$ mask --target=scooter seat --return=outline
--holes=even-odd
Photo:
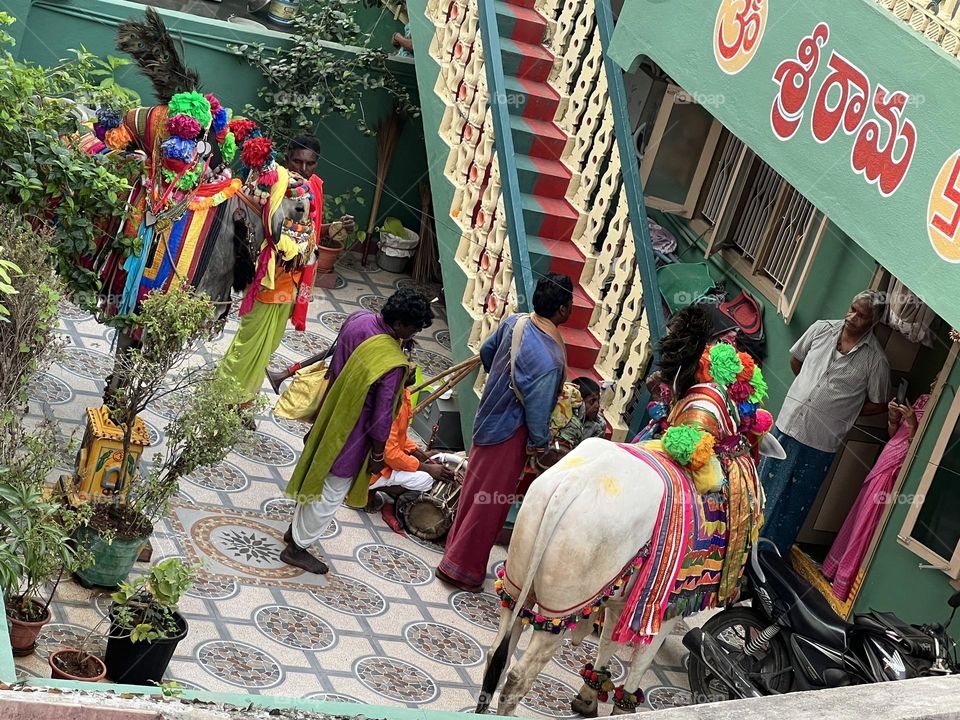
[[[759,560],[767,581],[788,620],[793,632],[836,649],[846,649],[848,642],[849,632],[852,626],[839,617],[822,595],[793,569],[790,564],[774,551],[760,549],[758,555]]]

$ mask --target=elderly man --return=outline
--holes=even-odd
[[[308,281],[312,282],[312,274],[301,270],[290,272],[278,267],[275,273],[271,287],[262,286],[256,289],[257,293],[253,309],[241,318],[238,330],[219,367],[219,372],[234,379],[245,391],[244,405],[252,404],[262,385],[270,358],[279,346],[288,322],[292,322],[296,329],[303,330],[305,326],[305,302],[309,301],[309,287],[300,287]],[[313,196],[322,204],[322,181],[312,174],[317,164],[319,144],[315,137],[303,136],[295,139],[290,143],[283,165],[294,174],[292,183],[300,183],[298,175],[306,181]],[[317,241],[328,236],[331,224],[318,224],[313,230]],[[354,218],[346,214],[340,220],[346,233],[353,232],[355,225]],[[304,299],[299,312],[294,311],[301,293]],[[242,220],[244,214],[238,209],[236,220]],[[312,216],[319,219],[323,216],[319,210]]]
[[[758,469],[766,496],[765,521],[761,534],[775,543],[782,555],[788,553],[847,434],[859,416],[885,413],[891,394],[889,362],[873,331],[882,316],[883,306],[881,293],[863,292],[854,298],[844,320],[822,321],[813,324],[791,349],[791,367],[796,376],[778,417],[774,433],[788,456],[783,460],[765,458]]]

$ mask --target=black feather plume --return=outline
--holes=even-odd
[[[200,89],[199,77],[195,71],[185,66],[183,59],[182,46],[178,48],[176,42],[159,15],[152,7],[147,7],[144,21],[126,20],[118,26],[117,49],[132,56],[141,70],[150,80],[160,103],[165,104],[177,93]]]

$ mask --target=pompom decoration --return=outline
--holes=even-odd
[[[194,91],[175,94],[168,104],[168,115],[172,116],[180,114],[187,115],[193,118],[204,128],[208,127],[212,122],[211,103],[202,95]]]
[[[162,157],[189,163],[195,161],[197,150],[197,146],[195,142],[177,137],[172,137],[161,143],[161,153]]]
[[[202,167],[197,167],[192,170],[185,173],[181,178],[177,184],[178,189],[186,191],[192,190],[199,182],[203,169]]]
[[[103,141],[107,146],[113,150],[124,150],[132,143],[134,139],[126,127],[122,125],[108,130],[107,130]]]
[[[702,431],[683,425],[677,425],[669,428],[664,434],[662,440],[664,450],[676,460],[680,465],[688,465],[704,434]]]
[[[270,159],[273,149],[273,142],[267,138],[257,137],[251,137],[242,143],[241,157],[245,166],[252,168],[263,168]]]
[[[714,452],[715,438],[710,433],[703,433],[700,441],[691,455],[690,466],[693,470],[698,470],[706,465],[710,460]]]
[[[717,343],[709,349],[710,373],[715,383],[723,387],[727,387],[736,381],[737,375],[743,370],[743,366],[734,347],[724,343]]]
[[[750,402],[757,404],[761,402],[767,397],[768,387],[763,377],[762,371],[759,367],[755,367],[751,383],[754,389],[754,393],[749,398]]]
[[[237,118],[230,121],[228,125],[229,129],[233,133],[238,144],[243,144],[248,137],[256,128],[256,124],[251,120],[243,118]]]
[[[767,433],[772,429],[774,420],[772,415],[768,410],[761,409],[756,412],[753,430],[755,433],[760,434]]]
[[[219,110],[222,109],[222,106],[218,99],[212,94],[209,93],[204,96],[210,105],[210,112],[215,116]]]
[[[754,360],[748,353],[743,352],[739,352],[738,356],[744,369],[737,375],[737,380],[742,382],[749,383],[752,379],[755,367],[756,367]]]
[[[222,141],[220,141],[220,151],[223,158],[226,163],[231,163],[236,156],[237,146],[234,134],[228,131]]]
[[[712,382],[712,379],[710,371],[710,360],[709,353],[705,352],[700,358],[696,375],[696,379],[698,383],[707,383]]]
[[[94,134],[101,142],[105,142],[105,135],[108,130],[97,121],[93,126]]]
[[[191,116],[181,114],[168,117],[165,125],[169,135],[181,139],[193,141],[200,135],[202,129],[199,122]]]
[[[215,133],[219,133],[226,129],[228,124],[228,118],[227,111],[221,107],[213,113],[213,121],[212,125]]]
[[[257,180],[257,184],[262,186],[271,187],[279,181],[279,174],[275,167],[259,176]]]
[[[106,130],[114,129],[120,126],[122,121],[122,117],[118,111],[108,108],[99,108],[96,110],[97,122]]]
[[[749,399],[754,390],[752,386],[748,383],[740,380],[738,380],[728,388],[727,393],[731,400],[737,403],[741,403]]]

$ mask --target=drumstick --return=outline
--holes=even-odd
[[[446,392],[450,388],[455,386],[473,372],[475,364],[464,367],[455,375],[447,379],[439,388],[434,391],[424,400],[419,403],[413,411],[414,415],[418,413],[424,408]]]
[[[426,388],[439,380],[460,372],[467,367],[471,371],[479,365],[480,361],[479,354],[452,366],[434,377],[424,381],[411,389],[411,393],[414,394]]]

